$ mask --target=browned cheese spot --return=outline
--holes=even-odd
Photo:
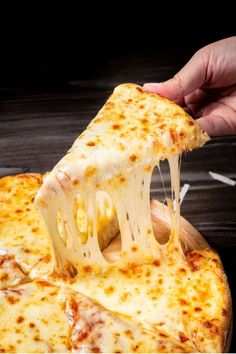
[[[92,271],[92,267],[88,265],[89,266],[84,266],[83,269],[84,273],[91,273]]]
[[[37,227],[35,227],[31,229],[33,233],[37,233],[35,232],[39,231],[39,228]]]
[[[150,172],[152,168],[150,165],[146,165],[144,168],[144,169],[146,172]]]
[[[143,131],[146,133],[149,133],[149,128],[147,127],[143,127],[142,130]]]
[[[29,327],[33,329],[34,328],[36,327],[35,323],[31,322],[29,323]]]
[[[137,246],[132,246],[131,248],[132,252],[136,252],[138,250]]]
[[[215,319],[203,322],[203,326],[207,329],[209,329],[211,336],[214,336],[218,334],[219,333],[219,329],[217,325],[215,324],[215,320],[213,320]]]
[[[223,308],[222,311],[222,316],[226,316],[227,314],[227,310]]]
[[[0,281],[3,281],[8,279],[9,277],[8,273],[4,272],[0,277]]]
[[[96,173],[97,169],[94,167],[89,167],[87,168],[85,173],[86,177],[91,177]]]
[[[209,321],[205,321],[203,324],[204,327],[207,328],[211,328],[211,323]]]
[[[120,130],[121,126],[118,124],[113,124],[112,127],[114,130]]]
[[[194,124],[195,123],[191,120],[192,121],[188,121],[186,122],[189,126],[193,126]]]
[[[176,133],[174,129],[170,128],[170,130],[169,130],[171,138],[173,143],[176,144],[178,140],[177,134]]]
[[[50,296],[54,296],[57,295],[58,292],[57,291],[53,291],[49,293]]]
[[[183,299],[179,299],[179,303],[183,306],[184,306],[188,305],[187,301]]]
[[[109,110],[114,107],[114,103],[112,102],[107,102],[105,105],[105,109]]]
[[[149,122],[148,121],[146,118],[142,118],[144,119],[141,119],[141,123],[144,125],[145,125]]]
[[[129,292],[125,292],[121,295],[120,300],[121,302],[125,302],[129,296]]]
[[[133,162],[135,162],[137,160],[137,156],[133,154],[134,155],[130,155],[129,159]]]
[[[131,339],[134,339],[133,332],[132,331],[128,329],[129,330],[125,330],[125,332],[124,332],[127,337]]]
[[[104,292],[108,295],[112,294],[115,290],[114,286],[110,286],[106,288],[105,287]]]
[[[183,332],[179,332],[179,338],[181,342],[185,342],[189,340],[189,339]]]
[[[161,130],[162,130],[166,129],[167,125],[164,123],[160,125],[159,128]]]
[[[153,261],[152,264],[157,267],[159,267],[161,263],[159,263],[161,262],[157,259]]]
[[[41,336],[37,335],[33,337],[33,340],[36,341],[40,341],[40,337]]]
[[[195,307],[194,310],[196,312],[201,312],[202,310],[203,309],[199,307]]]
[[[213,260],[212,258],[212,263],[213,261],[216,265],[217,264],[220,262],[218,260],[214,258]]]
[[[186,273],[186,269],[184,268],[179,268],[179,272],[184,273]]]
[[[120,177],[120,182],[125,182],[126,180],[127,179],[123,176]]]
[[[22,316],[18,316],[16,320],[17,323],[20,324],[24,321],[24,317]]]
[[[199,258],[202,256],[196,253],[188,252],[186,255],[187,260],[190,267],[191,271],[195,271],[194,272],[199,270]]]
[[[51,287],[54,285],[49,282],[44,280],[37,280],[36,283],[41,286],[44,287],[50,286]]]
[[[11,304],[17,304],[15,303],[19,302],[19,298],[16,297],[12,295],[7,295],[6,297],[7,301]]]
[[[72,182],[73,187],[74,186],[78,185],[80,181],[78,180],[80,179],[74,179]]]
[[[126,119],[126,118],[123,114],[119,114],[117,117],[117,119],[122,120]]]
[[[97,144],[93,141],[88,142],[86,145],[92,147],[96,145]]]

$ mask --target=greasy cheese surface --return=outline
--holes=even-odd
[[[97,209],[102,213],[103,209],[98,202],[98,193],[104,192],[108,199],[112,201],[116,211],[121,235],[121,262],[140,262],[149,261],[155,257],[160,247],[155,240],[151,224],[149,191],[152,172],[154,167],[159,165],[160,160],[169,159],[171,174],[178,212],[178,190],[179,186],[178,157],[181,153],[203,145],[209,138],[194,121],[182,108],[167,100],[157,95],[143,92],[140,86],[132,84],[124,84],[115,88],[114,92],[83,133],[78,137],[69,151],[59,162],[45,179],[44,183],[36,198],[37,205],[43,216],[49,232],[52,245],[54,261],[54,268],[58,273],[73,272],[73,266],[80,272],[80,266],[91,265],[99,270],[109,267],[101,253],[97,236]],[[88,238],[86,243],[81,242],[82,236],[74,216],[74,201],[78,194],[82,199],[86,209],[87,219],[90,226]],[[62,232],[58,229],[57,222],[58,213],[65,227]]]
[[[7,255],[6,248],[0,250],[0,321],[0,351],[23,352],[67,351],[76,350],[84,351],[125,352],[197,352],[223,351],[230,318],[230,295],[226,277],[219,258],[212,249],[193,251],[184,256],[173,248],[174,238],[163,248],[164,252],[156,258],[152,264],[142,264],[116,265],[99,275],[94,273],[92,267],[84,266],[82,281],[80,276],[66,281],[47,274],[53,281],[32,280],[36,274],[45,277],[44,272],[40,273],[44,266],[48,269],[48,247],[40,249],[42,260],[32,267],[28,277],[21,270],[21,259],[15,262],[13,241],[22,226],[22,234],[25,230],[22,220],[18,220],[16,228],[16,219],[7,220],[9,233],[8,242],[11,246]],[[41,175],[25,175],[24,189],[30,193],[31,199],[28,205],[30,209],[28,217],[32,217],[33,199],[40,185]],[[17,247],[32,247],[38,243],[38,233],[26,234],[22,240],[22,244],[18,241]],[[24,178],[21,176],[7,177],[7,186],[13,188]],[[18,192],[11,196],[11,204],[14,211],[19,203]],[[48,236],[46,232],[42,234],[42,244],[45,244]],[[31,227],[38,225],[39,214],[34,220]],[[6,195],[11,192],[6,189],[2,196],[9,200]],[[1,219],[2,225],[5,219]],[[41,262],[42,268],[38,267]]]

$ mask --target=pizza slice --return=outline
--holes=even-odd
[[[158,330],[154,328],[147,329],[142,326],[142,323],[137,323],[129,316],[121,316],[114,312],[109,311],[102,306],[88,298],[78,293],[73,293],[68,298],[66,306],[66,312],[71,327],[70,344],[73,351],[87,353],[150,353],[167,352],[171,353],[180,352],[195,352],[195,348],[188,339],[184,341],[174,339],[168,332]]]
[[[143,262],[155,257],[160,247],[154,237],[151,223],[149,194],[151,175],[155,166],[159,166],[161,160],[168,159],[170,166],[172,185],[175,195],[177,211],[179,215],[179,173],[178,158],[181,153],[203,145],[209,138],[194,121],[183,109],[172,102],[155,94],[143,92],[140,86],[132,84],[124,84],[115,88],[114,92],[83,133],[78,137],[69,151],[59,162],[45,179],[44,183],[36,197],[36,203],[43,216],[49,232],[53,251],[54,269],[59,273],[66,273],[75,268],[80,272],[80,268],[88,265],[97,271],[110,267],[101,254],[97,234],[97,211],[104,212],[97,198],[100,192],[114,205],[118,219],[121,236],[121,262]],[[74,205],[78,194],[85,204],[89,233],[85,244],[83,241],[83,236],[74,217]],[[57,221],[58,213],[66,229],[63,233],[59,230]]]

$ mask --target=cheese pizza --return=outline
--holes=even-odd
[[[180,217],[179,198],[179,157],[181,153],[203,145],[209,138],[181,108],[160,96],[143,92],[138,85],[126,84],[117,87],[105,105],[68,152],[49,174],[43,177],[37,173],[1,178],[0,186],[0,352],[185,352],[222,352],[225,346],[231,315],[231,298],[226,276],[219,257],[197,233],[193,240],[186,231],[187,222]],[[172,198],[167,198],[168,208],[154,201],[150,204],[150,182],[154,166],[160,167],[160,160],[169,160],[171,178]],[[166,231],[157,234],[157,228]],[[166,214],[161,222],[159,216]]]

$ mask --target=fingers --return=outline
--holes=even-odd
[[[172,100],[180,104],[184,104],[184,96],[188,95],[197,89],[202,87],[208,78],[207,67],[208,69],[209,52],[208,47],[205,47],[194,54],[194,55],[190,60],[174,77],[169,80],[162,83],[147,83],[143,85],[143,90],[147,92],[153,92],[159,94]]]
[[[197,123],[211,136],[215,136],[232,135],[236,134],[236,116],[226,117],[219,115],[210,115],[208,116],[204,116],[196,120]]]

